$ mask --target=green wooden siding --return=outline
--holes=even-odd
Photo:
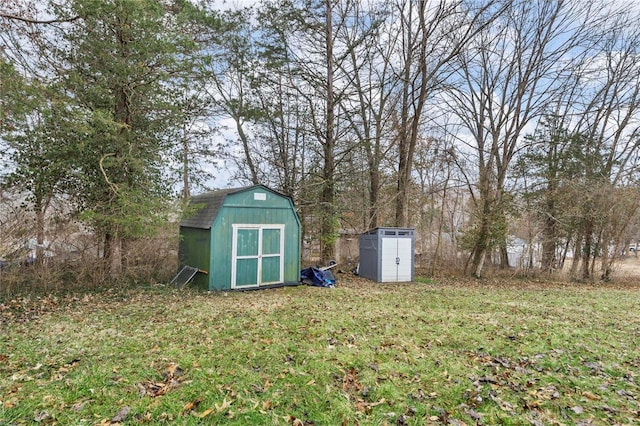
[[[210,249],[209,245],[210,237],[210,230],[206,230],[194,228],[181,228],[181,236],[179,244],[180,262],[183,265],[189,265],[209,272],[210,264]],[[192,285],[205,289],[209,289],[209,276],[198,272],[192,281]]]

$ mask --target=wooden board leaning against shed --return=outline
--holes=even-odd
[[[193,285],[209,290],[251,289],[277,285],[299,284],[301,235],[300,222],[291,198],[262,185],[256,185],[250,187],[215,191],[192,197],[185,216],[180,224],[180,241],[179,252],[180,264],[208,271],[208,275],[196,274],[193,278]]]

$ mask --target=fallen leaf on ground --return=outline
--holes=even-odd
[[[196,399],[196,400],[188,402],[184,407],[183,410],[183,414],[184,414],[193,410],[202,402],[203,398],[201,397],[200,397]]]
[[[364,400],[358,400],[355,405],[357,411],[365,413],[370,413],[372,408],[383,404],[387,401],[383,398],[379,400],[379,401],[371,403],[363,401]]]
[[[231,406],[232,402],[228,402],[225,397],[221,405],[215,404],[214,405],[217,412],[220,413],[226,410]]]
[[[593,401],[601,399],[601,397],[600,396],[595,394],[588,391],[584,391],[583,393],[582,391],[582,396],[583,396],[588,399]]]
[[[164,375],[164,381],[146,381],[138,384],[140,396],[148,396],[153,398],[164,395],[179,386],[184,380],[184,371],[175,363],[171,363],[166,369]]]
[[[169,378],[174,378],[180,376],[184,374],[184,370],[176,363],[171,363],[167,366],[165,375]]]
[[[351,367],[345,374],[343,378],[343,390],[350,392],[357,392],[362,389],[362,385],[358,381],[356,376],[357,374],[355,368]]]
[[[202,418],[206,417],[207,416],[213,412],[214,410],[210,408],[206,410],[201,413],[198,414],[197,417]]]

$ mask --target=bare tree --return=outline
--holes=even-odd
[[[296,101],[289,105],[294,107],[296,118],[301,120],[294,126],[286,126],[295,131],[298,138],[303,138],[305,145],[305,193],[303,203],[313,207],[313,215],[319,219],[320,258],[325,261],[334,258],[339,222],[337,201],[338,182],[340,178],[338,171],[352,149],[351,139],[346,136],[349,121],[339,113],[345,109],[340,105],[351,90],[349,83],[351,78],[345,70],[345,63],[349,57],[347,44],[342,37],[351,23],[349,14],[356,3],[350,1],[340,2],[334,0],[310,1],[276,2],[267,5],[271,10],[270,15],[273,19],[265,26],[273,36],[274,45],[264,47],[265,58],[269,59],[266,65],[281,65],[286,61],[289,65],[279,67],[281,71],[290,72],[293,77],[287,77],[278,81],[295,90]],[[278,96],[273,93],[274,86],[270,86],[261,96],[264,106],[267,95],[276,100]],[[273,82],[273,78],[265,77]]]
[[[204,17],[200,25],[201,33],[198,37],[201,44],[201,49],[198,62],[205,83],[200,90],[204,91],[212,107],[209,112],[214,120],[230,119],[233,124],[232,134],[237,138],[231,141],[232,146],[238,144],[243,154],[239,156],[231,155],[232,160],[240,163],[239,172],[246,173],[246,179],[253,184],[258,184],[261,180],[259,166],[255,161],[256,154],[253,144],[253,124],[255,123],[257,102],[253,95],[252,86],[256,63],[252,20],[254,12],[250,9],[244,9],[220,11],[211,8],[200,10]]]
[[[612,198],[599,196],[604,204],[595,208],[605,208],[604,217],[611,220],[598,221],[586,220],[581,231],[582,255],[582,279],[593,278],[596,255],[601,257],[602,278],[609,278],[612,264],[619,250],[610,250],[610,246],[620,246],[621,232],[628,227],[638,208],[637,202],[629,204],[628,193],[621,188],[636,184],[635,173],[640,145],[640,67],[638,59],[640,48],[640,29],[634,24],[640,17],[633,9],[613,9],[608,14],[608,21],[602,38],[590,60],[582,70],[583,103],[579,107],[581,114],[574,131],[584,136],[584,155],[593,158],[593,163],[586,166],[584,179],[594,186],[604,185],[608,193],[624,193],[628,195]],[[594,205],[584,207],[589,211]],[[594,218],[589,213],[586,218]]]
[[[393,111],[394,91],[398,82],[393,78],[391,66],[400,36],[393,28],[393,21],[390,17],[389,10],[392,3],[384,1],[370,5],[366,9],[361,2],[350,0],[343,3],[344,15],[349,15],[353,25],[344,28],[339,40],[345,46],[347,59],[339,64],[345,75],[350,77],[348,83],[352,90],[339,104],[339,108],[349,122],[349,129],[357,141],[358,156],[362,156],[365,167],[367,212],[361,226],[366,229],[377,227],[380,222],[379,194],[384,182],[385,171],[388,167],[385,162],[392,146],[391,112]]]
[[[527,139],[526,149],[521,157],[534,186],[528,190],[530,196],[544,199],[537,204],[542,230],[542,269],[552,271],[557,249],[564,239],[564,251],[571,249],[575,252],[570,273],[583,279],[594,279],[596,259],[601,259],[602,278],[608,278],[614,261],[622,250],[626,231],[634,219],[638,204],[626,189],[636,184],[632,173],[637,168],[638,148],[638,64],[636,59],[639,46],[638,29],[630,23],[638,20],[637,13],[630,9],[603,6],[597,10],[598,25],[588,28],[591,35],[590,45],[582,47],[581,58],[551,106],[532,137]],[[560,266],[564,258],[562,254],[557,260]]]
[[[449,66],[452,62],[478,34],[487,29],[493,21],[505,11],[503,1],[489,0],[483,2],[434,0],[416,2],[404,0],[398,0],[395,4],[394,16],[399,22],[400,39],[399,66],[395,69],[396,77],[401,83],[399,87],[395,139],[397,147],[398,163],[397,195],[396,204],[396,226],[408,226],[408,188],[411,178],[414,154],[424,120],[423,112],[427,101],[434,96],[436,90],[451,71]]]
[[[506,218],[510,196],[506,186],[509,169],[520,145],[520,138],[525,127],[539,117],[556,101],[584,57],[584,50],[597,36],[589,25],[596,25],[604,21],[588,4],[577,1],[556,2],[519,0],[512,2],[507,12],[491,27],[486,27],[457,60],[455,78],[450,79],[450,89],[443,97],[460,123],[459,141],[467,146],[475,165],[475,176],[468,182],[475,209],[473,225],[467,234],[471,252],[466,270],[477,277],[481,276],[488,252],[496,246],[501,248],[503,262],[507,262],[505,239],[506,235]]]

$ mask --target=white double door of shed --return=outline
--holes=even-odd
[[[412,277],[412,263],[411,259],[412,253],[412,241],[408,238],[381,238],[381,247],[380,278],[382,282],[402,282],[411,281]]]
[[[284,259],[284,225],[256,225],[234,224],[233,229],[232,254],[232,265],[231,288],[246,288],[279,283],[283,283]]]

